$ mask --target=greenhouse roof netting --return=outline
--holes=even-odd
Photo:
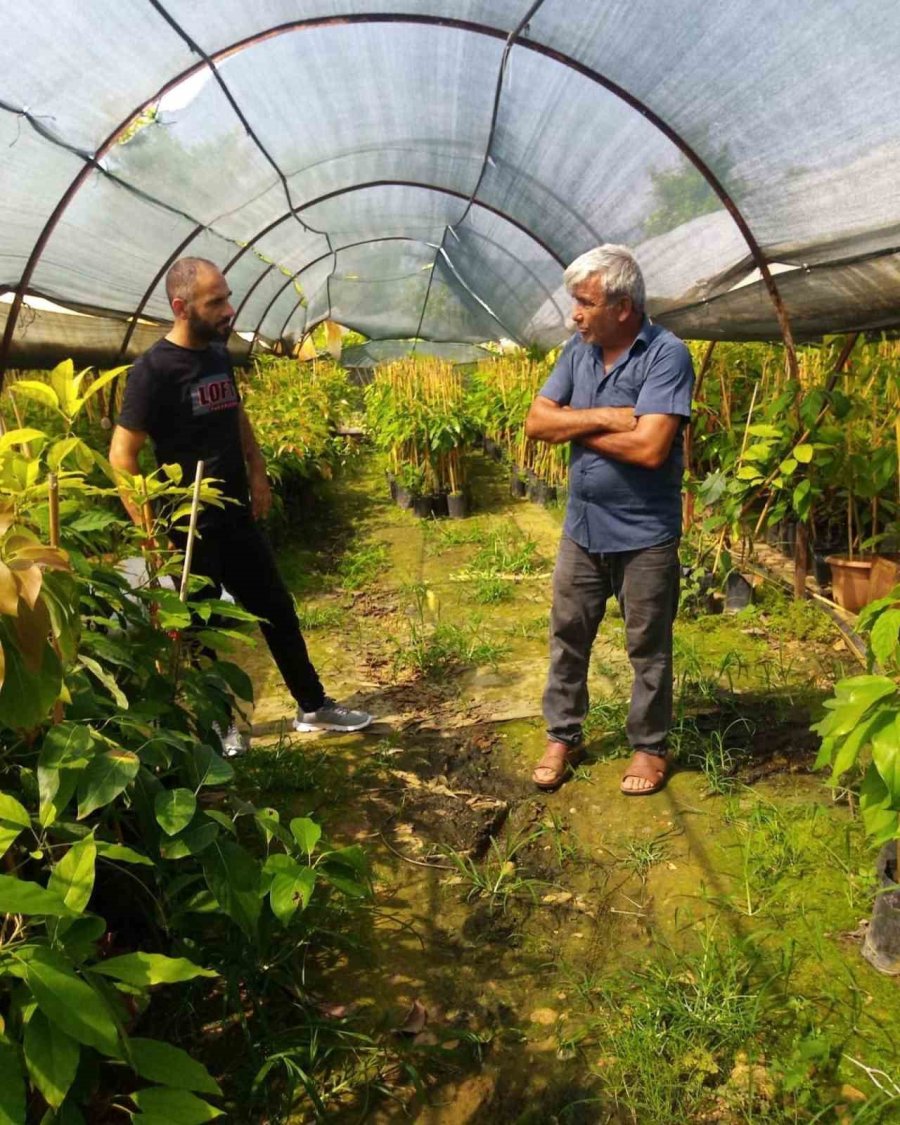
[[[184,254],[209,257],[224,267],[233,290],[237,330],[254,339],[293,341],[326,318],[374,338],[470,343],[505,337],[523,344],[554,345],[566,336],[562,267],[589,247],[608,240],[632,245],[645,271],[652,315],[684,336],[740,339],[777,338],[788,321],[798,337],[900,324],[900,18],[884,0],[584,0],[367,0],[46,0],[41,4],[7,4],[0,52],[0,368],[75,352],[103,360],[134,355],[169,316],[162,282],[169,263]],[[101,320],[35,308],[28,296],[44,298]]]

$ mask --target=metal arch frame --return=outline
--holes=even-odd
[[[367,23],[399,23],[444,27],[505,40],[510,37],[507,31],[478,22],[449,17],[409,13],[351,13],[339,16],[317,17],[283,23],[248,36],[201,58],[197,63],[183,70],[137,107],[109,134],[75,177],[54,208],[36,240],[22,274],[9,312],[0,350],[0,388],[5,370],[11,342],[23,301],[35,269],[56,227],[74,197],[103,157],[137,116],[190,76],[207,66],[216,71],[215,64],[235,53],[288,32]],[[788,356],[792,375],[797,373],[796,353],[787,313],[764,254],[746,220],[727,190],[706,162],[678,132],[641,100],[601,73],[556,49],[530,39],[518,39],[515,45],[524,50],[531,50],[573,70],[614,94],[658,128],[698,170],[723,204],[738,228],[763,279],[773,304]]]
[[[327,192],[301,205],[296,211],[300,212],[348,193],[377,187],[392,186],[409,187],[447,195],[464,200],[470,199],[465,192],[424,181],[393,179],[379,179],[350,185]],[[563,268],[567,263],[551,246],[522,223],[499,208],[480,200],[474,200],[474,205],[504,220],[530,238]],[[294,211],[289,211],[275,219],[246,242],[222,269],[226,274],[237,262],[249,250],[263,237],[290,218]]]

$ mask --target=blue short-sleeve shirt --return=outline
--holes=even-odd
[[[659,469],[650,469],[616,460],[594,452],[575,442],[571,443],[568,504],[564,532],[587,551],[598,553],[627,551],[654,546],[680,535],[683,452],[681,433],[690,416],[694,374],[689,350],[674,334],[646,319],[628,352],[607,372],[603,362],[603,349],[574,336],[567,343],[539,395],[574,409],[632,406],[637,414],[672,414],[684,419],[666,461]]]

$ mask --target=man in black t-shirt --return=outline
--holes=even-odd
[[[138,455],[149,436],[158,464],[180,464],[184,481],[193,481],[198,461],[204,460],[204,476],[218,479],[223,494],[238,503],[201,509],[193,557],[193,571],[212,582],[200,596],[219,597],[224,585],[242,606],[262,619],[261,630],[298,708],[293,729],[357,731],[371,723],[368,713],[346,709],[327,696],[310,660],[291,597],[280,576],[270,548],[256,522],[269,514],[271,495],[263,458],[240,400],[226,343],[234,316],[227,279],[211,261],[189,257],[176,262],[167,273],[166,290],[174,315],[173,329],[136,361],[129,375],[110,450],[112,468],[138,473]],[[245,748],[235,725],[221,737],[226,754],[235,755]],[[122,499],[135,524],[143,526],[142,514],[132,502]],[[176,537],[176,546],[183,546],[183,537]]]

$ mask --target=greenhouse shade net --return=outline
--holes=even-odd
[[[250,340],[289,345],[326,318],[378,339],[474,344],[502,338],[547,348],[568,333],[562,270],[575,256],[604,241],[629,244],[644,268],[651,316],[682,334],[704,338],[776,339],[789,323],[798,339],[838,330],[890,328],[900,323],[900,116],[900,18],[884,0],[720,0],[644,0],[639,4],[608,0],[460,0],[456,3],[342,0],[218,0],[46,0],[42,5],[8,5],[0,52],[0,285],[3,334],[0,367],[50,362],[72,350],[93,361],[129,358],[169,313],[163,285],[167,266],[181,255],[207,256],[226,271],[238,315],[234,327]],[[29,294],[97,317],[67,326],[59,313],[35,315]]]

